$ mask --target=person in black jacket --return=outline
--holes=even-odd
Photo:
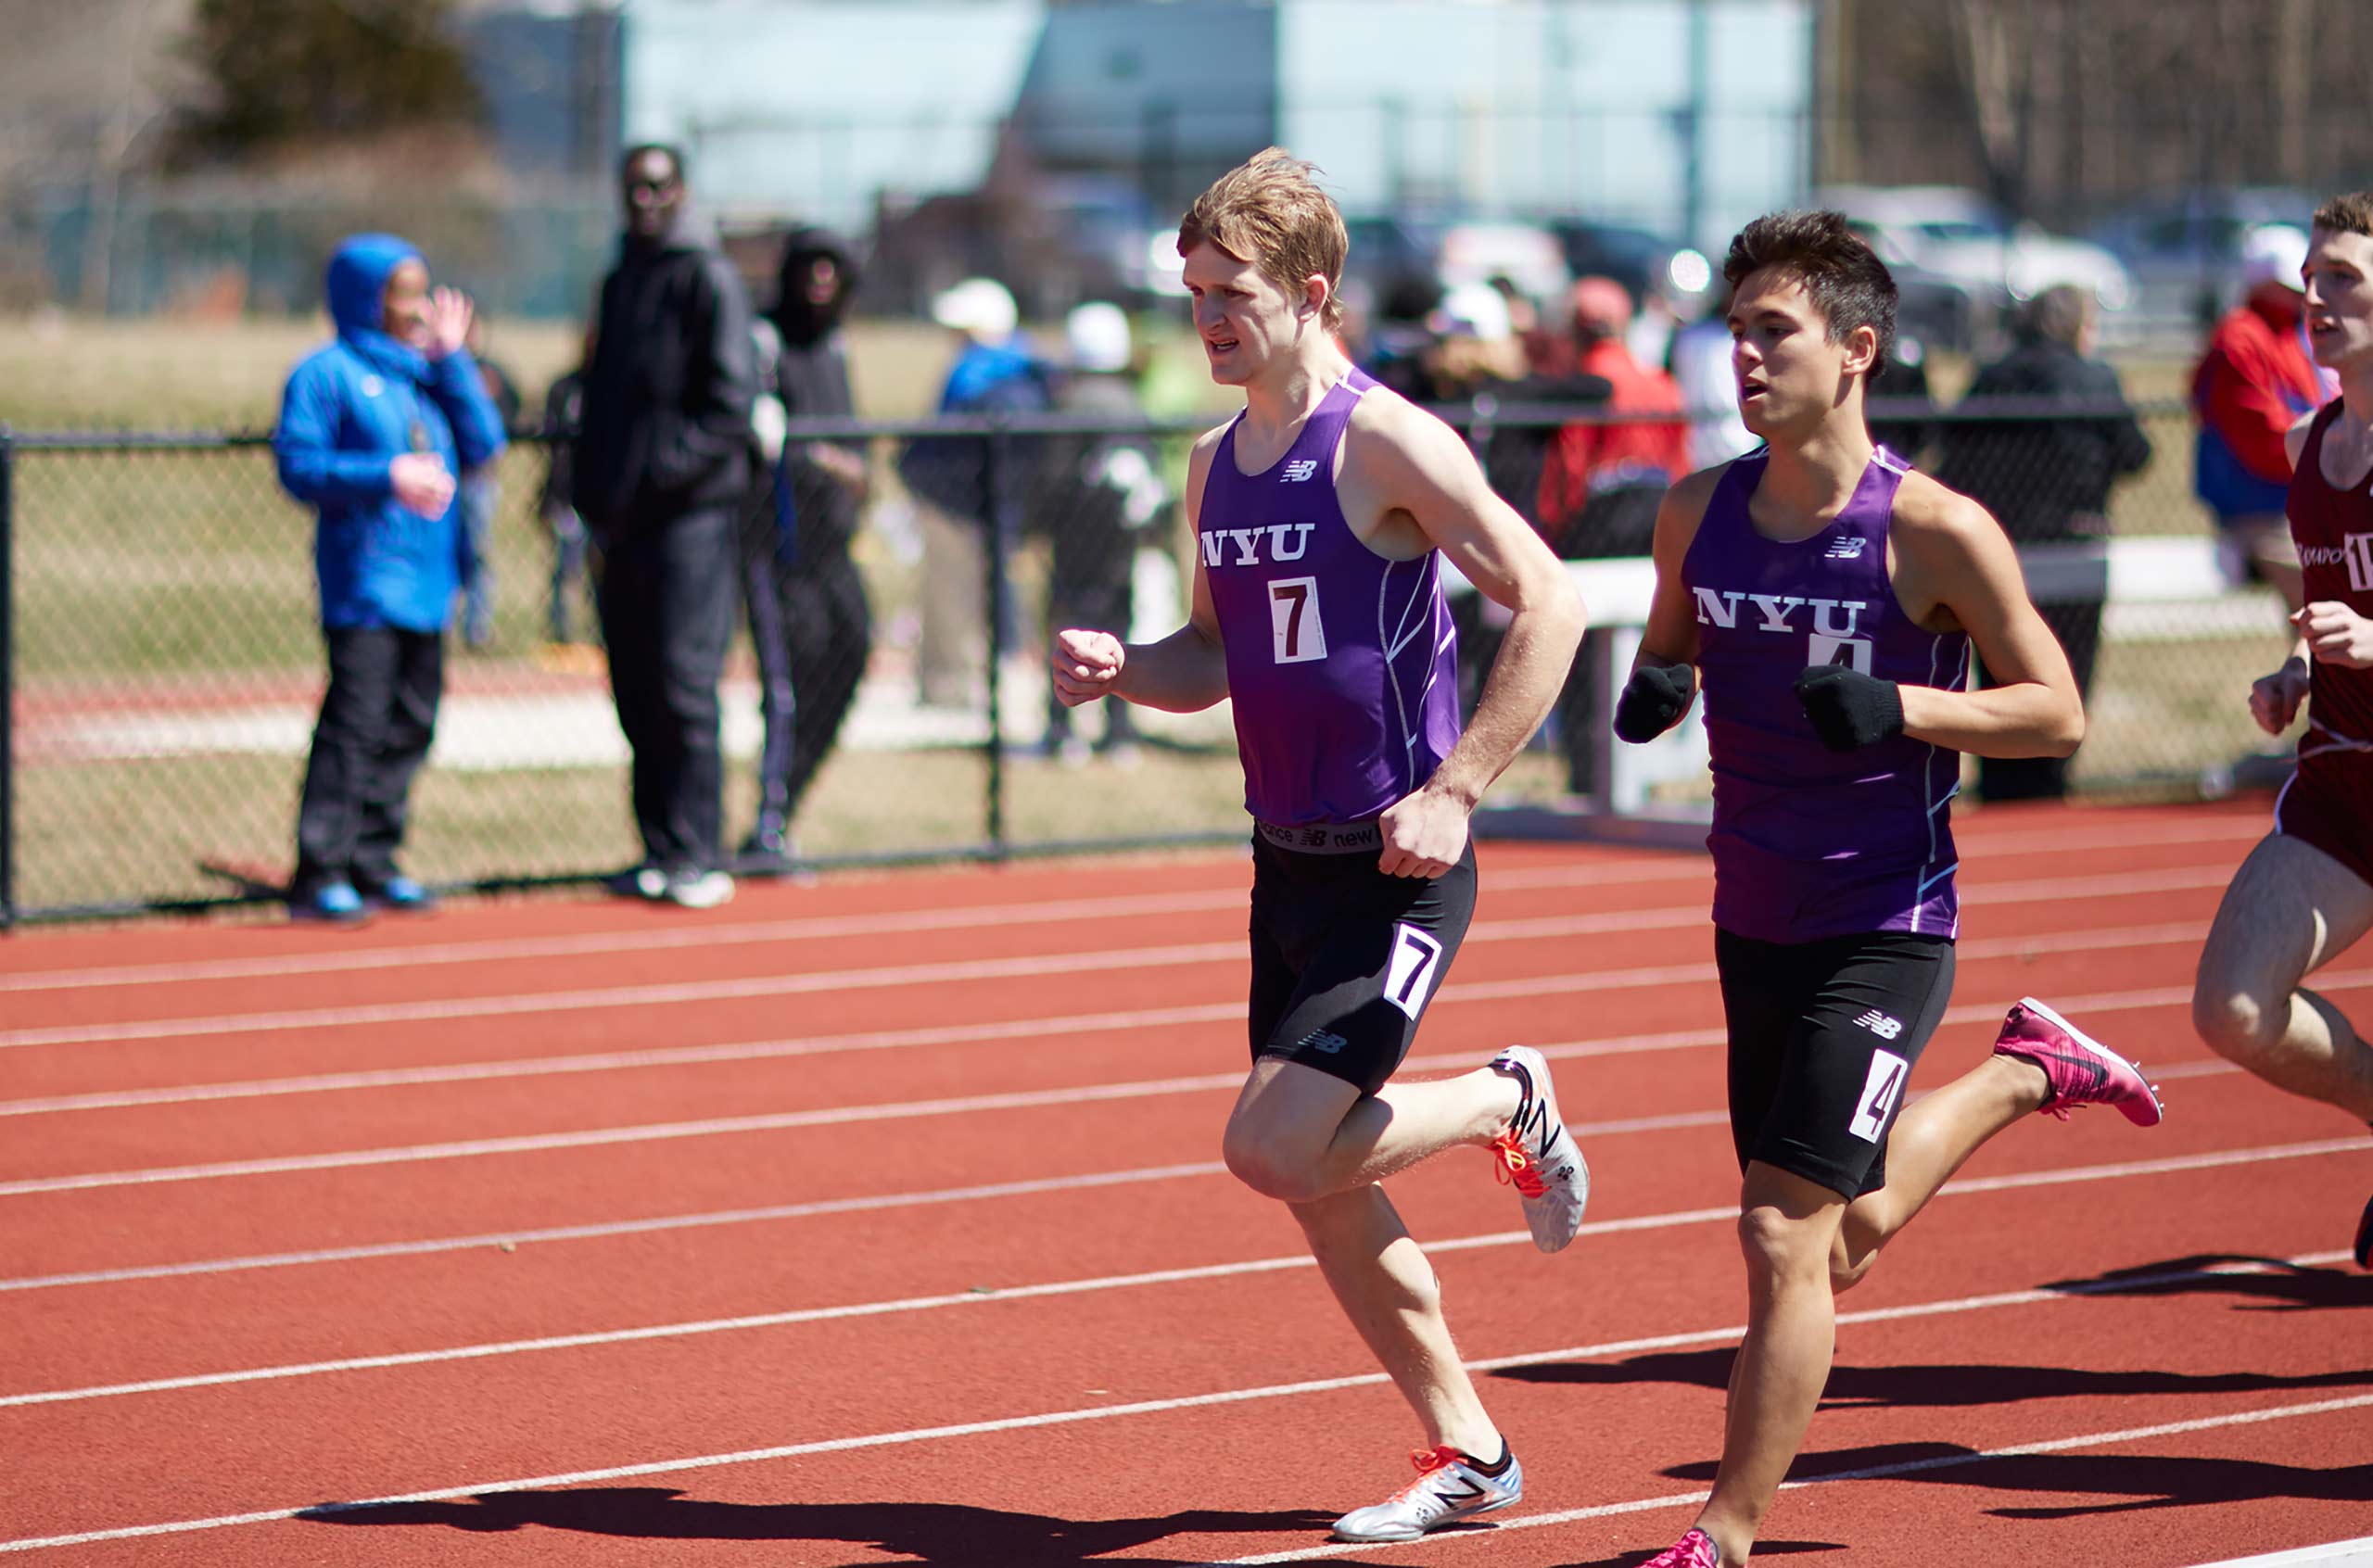
[[[745,582],[765,715],[758,818],[741,853],[743,866],[780,866],[796,855],[789,831],[805,794],[832,746],[858,689],[870,650],[871,618],[864,585],[850,554],[869,487],[864,448],[860,442],[793,441],[785,448],[772,495],[779,516],[763,550],[753,547],[745,562]],[[851,248],[830,230],[803,226],[786,235],[771,320],[780,339],[776,387],[788,414],[793,418],[853,418],[855,411],[842,327],[859,277]],[[786,689],[793,698],[788,714],[776,711]],[[775,660],[788,664],[784,673],[764,667]]]
[[[750,304],[711,230],[690,209],[681,155],[666,145],[631,148],[621,165],[627,226],[619,259],[603,284],[572,474],[577,509],[603,557],[597,602],[620,723],[632,752],[632,807],[645,848],[645,862],[612,881],[615,891],[705,908],[730,899],[733,882],[723,868],[718,684],[733,618],[740,512],[756,478],[753,408],[757,387]]]
[[[2106,535],[2108,497],[2115,481],[2146,466],[2152,448],[2128,408],[2114,369],[2088,357],[2095,325],[2091,296],[2080,288],[2060,285],[2031,300],[2015,325],[2017,343],[2006,357],[1981,369],[1964,398],[1973,408],[1996,398],[2068,402],[2080,411],[2025,419],[1943,423],[1939,480],[1984,503],[2016,544],[2051,543]],[[1979,759],[1979,792],[1988,801],[2062,798],[2068,788],[2065,758]],[[2088,692],[2099,648],[2103,601],[2092,599],[2045,603],[2038,608],[2067,652],[2081,692]],[[1981,668],[1981,684],[1993,684]]]

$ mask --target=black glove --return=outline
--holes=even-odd
[[[1616,704],[1613,726],[1616,736],[1629,743],[1645,743],[1669,728],[1687,709],[1694,688],[1692,667],[1685,665],[1644,665],[1634,670]]]
[[[1905,725],[1898,684],[1872,677],[1843,664],[1822,664],[1804,669],[1794,680],[1794,689],[1818,736],[1830,750],[1842,752],[1866,747],[1900,735]]]

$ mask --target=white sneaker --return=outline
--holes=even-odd
[[[1529,1046],[1510,1046],[1495,1056],[1490,1065],[1516,1078],[1522,1094],[1519,1107],[1508,1129],[1491,1146],[1498,1179],[1516,1185],[1537,1248],[1553,1254],[1567,1246],[1579,1232],[1587,1203],[1590,1178],[1587,1166],[1560,1117],[1546,1059]]]
[[[1411,1457],[1419,1473],[1418,1477],[1385,1501],[1344,1514],[1333,1526],[1335,1537],[1348,1541],[1373,1542],[1411,1540],[1442,1524],[1511,1506],[1522,1498],[1522,1473],[1511,1451],[1504,1470],[1495,1476],[1484,1473],[1471,1456],[1445,1445],[1430,1451],[1415,1450]]]
[[[686,870],[670,873],[667,878],[665,896],[670,902],[686,908],[705,909],[717,907],[731,901],[735,891],[733,879],[726,871],[711,869],[706,871]]]

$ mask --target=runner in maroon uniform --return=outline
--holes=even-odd
[[[2196,1028],[2214,1048],[2270,1082],[2373,1124],[2373,1050],[2329,1001],[2301,982],[2373,929],[2373,190],[2331,198],[2316,212],[2304,273],[2307,328],[2316,362],[2339,373],[2341,397],[2294,426],[2288,440],[2294,466],[2286,512],[2303,564],[2305,605],[2293,618],[2301,638],[2285,666],[2253,684],[2251,713],[2268,733],[2280,734],[2306,702],[2309,725],[2299,744],[2299,770],[2278,800],[2274,830],[2246,859],[2222,903],[2199,966],[2193,1006]],[[2354,1252],[2359,1266],[2373,1269],[2373,1202],[2357,1224]]]

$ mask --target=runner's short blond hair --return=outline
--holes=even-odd
[[[1320,324],[1330,333],[1339,328],[1343,315],[1338,294],[1349,240],[1339,209],[1314,181],[1315,167],[1271,145],[1221,177],[1199,196],[1181,219],[1177,244],[1182,257],[1207,241],[1237,260],[1250,262],[1291,297],[1301,297],[1307,277],[1322,274],[1329,285]]]

